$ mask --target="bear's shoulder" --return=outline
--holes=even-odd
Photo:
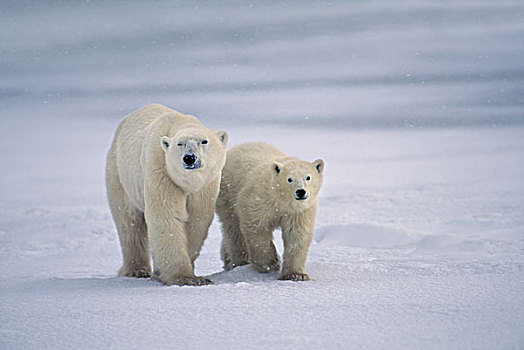
[[[197,126],[204,127],[197,118],[191,115],[187,115],[165,106],[157,103],[153,103],[142,107],[127,116],[124,120],[124,127],[131,128],[137,130],[143,130],[147,132],[153,132],[157,131],[167,136],[173,136],[168,134],[173,133],[178,129],[189,126],[193,127]]]
[[[181,129],[186,128],[205,128],[196,117],[182,113],[172,109],[166,107],[162,108],[153,107],[157,113],[155,120],[152,121],[151,128],[152,131],[155,130],[163,134],[161,136],[167,136],[172,137],[175,133]]]
[[[254,155],[260,155],[281,156],[286,156],[283,152],[276,147],[270,144],[263,142],[248,142],[232,147],[228,152],[234,156],[238,154],[239,155],[243,155],[247,156]]]
[[[244,173],[255,171],[259,172],[266,168],[270,163],[278,159],[284,158],[287,156],[276,147],[264,142],[249,142],[234,146],[227,151],[227,161],[230,169],[235,169]]]

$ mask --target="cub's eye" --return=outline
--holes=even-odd
[[[177,143],[177,146],[181,146],[179,147],[183,146],[183,143]]]
[[[287,180],[290,184],[292,182],[292,178],[288,178]]]
[[[208,140],[203,140],[202,139],[201,144],[206,145],[204,144],[208,144]]]
[[[308,175],[306,178],[307,181],[310,181],[311,179],[310,175],[309,177]]]

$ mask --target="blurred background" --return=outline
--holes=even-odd
[[[160,102],[183,112],[196,115],[212,127],[261,124],[348,128],[504,125],[522,124],[524,120],[524,3],[520,1],[130,1],[24,1],[2,0],[0,15],[0,119],[11,120],[36,113],[41,117],[78,118],[120,118],[138,107],[151,102]]]

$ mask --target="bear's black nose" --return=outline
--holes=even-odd
[[[190,166],[194,164],[197,158],[194,154],[185,154],[183,158],[184,163]]]
[[[304,199],[305,195],[306,195],[306,191],[303,189],[299,189],[297,190],[296,190],[295,194],[297,199]]]

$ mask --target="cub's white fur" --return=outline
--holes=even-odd
[[[123,255],[123,264],[119,272],[119,276],[147,277],[151,275],[150,250],[153,260],[155,277],[165,284],[192,285],[208,284],[212,281],[194,275],[194,261],[198,256],[214,215],[214,208],[220,185],[220,173],[225,161],[225,147],[229,137],[225,131],[215,132],[203,126],[195,117],[183,114],[158,104],[152,104],[141,108],[125,117],[117,128],[112,145],[108,153],[106,167],[106,184],[109,203],[119,236]]]
[[[222,224],[223,237],[221,254],[225,270],[249,263],[260,272],[277,271],[280,267],[280,261],[273,242],[273,231],[280,226],[282,230],[284,249],[281,279],[294,280],[309,280],[305,270],[306,257],[313,237],[314,224],[319,192],[323,179],[324,162],[320,159],[310,162],[287,156],[277,148],[265,143],[247,143],[231,148],[227,153],[227,160],[222,172],[222,179],[219,196],[217,200],[216,211]]]

